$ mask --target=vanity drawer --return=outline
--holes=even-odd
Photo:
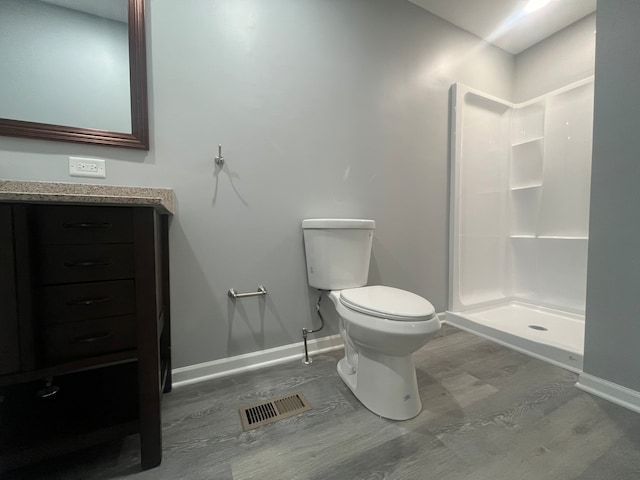
[[[45,287],[41,289],[42,317],[47,324],[65,323],[95,318],[123,315],[135,313],[135,284],[133,280],[119,280],[121,281],[98,282],[66,285]]]
[[[112,244],[110,245],[55,245],[43,246],[40,250],[39,277],[40,283],[44,285],[73,283],[134,278],[134,252],[133,245],[122,245]]]
[[[37,238],[40,244],[84,244],[107,243],[129,243],[133,241],[133,218],[132,209],[123,207],[69,206],[35,206],[34,219],[38,234]]]
[[[96,319],[78,322],[50,325],[45,328],[44,335],[44,347],[45,359],[48,364],[78,358],[84,358],[124,350],[136,348],[136,317],[132,315]]]

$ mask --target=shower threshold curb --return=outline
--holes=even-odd
[[[490,326],[484,325],[469,319],[464,316],[464,312],[458,312],[446,311],[443,323],[456,327],[479,336],[493,342],[532,357],[581,375],[583,366],[583,356],[577,353],[568,351],[557,347],[543,344],[499,330]]]

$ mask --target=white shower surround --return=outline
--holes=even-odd
[[[452,86],[451,137],[451,201],[449,307],[444,321],[487,337],[516,349],[575,371],[581,371],[584,345],[584,324],[593,112],[593,76],[526,102],[514,104],[459,84]]]

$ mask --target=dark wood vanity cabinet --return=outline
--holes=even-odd
[[[136,432],[140,433],[142,468],[151,468],[161,462],[161,433],[160,402],[162,393],[171,390],[171,374],[168,257],[168,217],[151,207],[9,203],[0,205],[0,472],[77,449]]]

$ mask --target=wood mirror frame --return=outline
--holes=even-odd
[[[131,133],[50,124],[0,118],[0,135],[59,141],[83,143],[148,150],[149,142],[146,55],[145,18],[145,0],[128,0],[128,28],[129,50],[130,92],[131,116]]]

